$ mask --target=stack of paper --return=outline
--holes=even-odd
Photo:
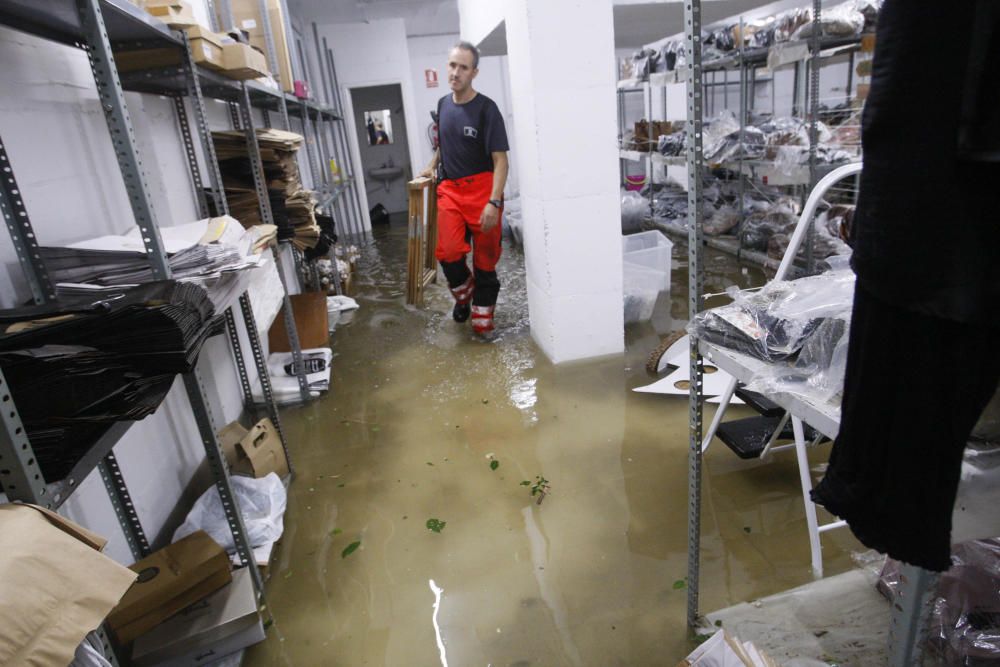
[[[245,290],[248,278],[243,270],[257,266],[261,249],[273,238],[274,226],[261,226],[246,231],[233,217],[222,216],[162,229],[161,237],[174,279],[200,284],[207,290],[217,312],[222,312]],[[63,248],[43,247],[41,251],[50,274],[57,281],[60,297],[92,295],[95,286],[136,285],[153,279],[150,265],[137,228],[129,232],[119,236],[106,236],[79,242]]]
[[[312,191],[303,189],[295,155],[303,141],[302,135],[273,129],[259,129],[257,134],[268,190],[271,211],[281,240],[292,240],[300,249],[313,248],[319,240],[320,232],[315,216],[316,200]],[[248,227],[262,222],[244,133],[236,131],[213,132],[213,137],[230,211],[243,225]]]
[[[719,630],[696,649],[684,660],[679,663],[678,667],[778,667],[778,663],[771,658],[751,642],[742,642],[724,630]]]

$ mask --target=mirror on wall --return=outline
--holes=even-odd
[[[393,143],[393,136],[390,110],[386,109],[374,110],[364,112],[364,119],[367,131],[368,141],[368,145],[384,145]]]

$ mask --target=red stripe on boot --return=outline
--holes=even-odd
[[[485,333],[494,330],[494,314],[495,306],[474,306],[472,308],[472,317],[471,322],[473,330],[477,333]]]
[[[458,304],[468,304],[471,300],[475,285],[474,278],[471,274],[468,279],[461,285],[450,290]]]

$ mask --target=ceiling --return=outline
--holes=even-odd
[[[397,18],[405,19],[408,36],[459,34],[459,18],[457,0],[286,0],[291,14],[305,23],[354,23]]]
[[[408,36],[455,34],[459,33],[459,16],[457,0],[287,0],[290,10],[294,16],[307,23],[352,23],[395,18],[405,19]],[[614,0],[614,24],[616,48],[636,48],[683,31],[683,4],[678,0]],[[777,3],[773,0],[702,0],[703,25],[769,5],[806,4],[805,0],[787,0]],[[482,44],[484,55],[497,55],[506,53],[506,36],[504,30],[499,26]]]

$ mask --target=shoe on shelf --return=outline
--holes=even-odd
[[[453,310],[453,319],[459,323],[464,323],[469,319],[471,312],[471,306],[467,303],[456,303]]]

